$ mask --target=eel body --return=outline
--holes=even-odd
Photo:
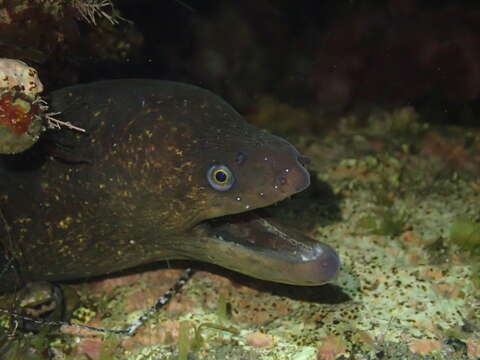
[[[0,264],[13,257],[17,265],[17,275],[11,265],[0,281],[0,291],[12,290],[19,275],[23,282],[40,280],[57,281],[96,276],[166,259],[192,259],[214,263],[258,278],[291,284],[318,285],[330,280],[338,270],[340,260],[332,248],[294,231],[285,229],[254,214],[250,210],[270,205],[305,189],[309,184],[309,174],[303,165],[304,159],[287,141],[251,126],[229,105],[211,92],[191,85],[164,81],[131,79],[106,81],[64,88],[49,94],[52,111],[61,112],[60,119],[85,129],[86,133],[60,129],[23,154],[2,156],[0,166],[0,208],[2,216],[0,238],[4,254],[0,260]],[[55,151],[46,152],[52,145]]]

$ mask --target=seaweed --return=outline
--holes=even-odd
[[[205,342],[202,332],[206,329],[212,329],[229,332],[235,335],[239,335],[239,331],[236,328],[224,326],[219,324],[211,323],[203,323],[196,327],[191,322],[187,321],[180,322],[178,345],[178,355],[177,360],[185,360],[189,359],[189,354],[194,354],[200,350],[204,346]]]

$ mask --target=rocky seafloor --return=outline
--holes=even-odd
[[[312,185],[310,189],[272,208],[270,212],[273,216],[336,248],[342,260],[341,272],[332,284],[316,287],[299,287],[273,284],[245,277],[213,267],[193,264],[198,270],[180,294],[167,306],[146,323],[133,337],[110,336],[64,327],[60,329],[46,328],[38,334],[2,333],[3,356],[7,359],[245,359],[333,360],[338,359],[480,359],[480,164],[480,129],[428,126],[411,107],[387,111],[373,110],[360,120],[354,116],[339,118],[336,126],[318,137],[302,136],[293,139],[299,149],[311,158]],[[80,305],[74,313],[74,321],[107,328],[124,328],[154,303],[175,281],[184,267],[192,264],[172,262],[144,272],[72,285],[78,296]]]

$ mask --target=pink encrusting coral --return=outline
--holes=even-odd
[[[27,132],[32,122],[41,112],[39,106],[31,103],[33,102],[20,92],[14,90],[12,91],[5,92],[0,95],[0,126],[9,129],[13,135],[19,136]]]

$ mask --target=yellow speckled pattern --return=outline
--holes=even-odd
[[[309,183],[308,173],[300,162],[297,150],[286,141],[247,124],[240,115],[221,99],[210,92],[191,85],[151,80],[114,80],[67,88],[52,93],[49,100],[52,111],[61,112],[61,119],[86,129],[86,134],[68,130],[52,131],[30,151],[16,156],[2,158],[1,170],[5,173],[0,179],[0,205],[8,227],[0,226],[0,238],[4,247],[17,261],[24,280],[61,280],[104,274],[159,260],[174,258],[214,261],[241,271],[252,266],[238,265],[233,252],[213,258],[206,251],[215,253],[222,242],[207,236],[206,229],[198,226],[203,220],[241,212],[275,203],[307,187]],[[234,186],[228,191],[217,191],[208,184],[206,173],[214,164],[226,164],[236,176]],[[1,281],[0,289],[13,286],[14,280]],[[245,161],[236,161],[239,153]]]

